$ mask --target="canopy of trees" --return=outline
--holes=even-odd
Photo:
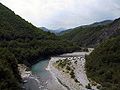
[[[118,29],[120,26],[120,18],[117,19],[113,21],[106,20],[106,21],[96,23],[89,25],[82,26],[75,28],[65,31],[64,32],[61,36],[61,38],[69,40],[76,43],[81,46],[84,47],[95,47],[99,45],[100,45],[100,43],[104,41],[113,36],[120,35],[120,30]]]
[[[97,82],[101,84],[102,85],[102,89],[100,90],[120,90],[120,37],[114,37],[103,43],[94,50],[90,55],[86,57],[87,61],[86,59],[86,68],[88,77]]]
[[[64,40],[62,40],[54,35],[54,34],[49,32],[45,32],[38,28],[34,26],[30,23],[26,21],[17,15],[9,9],[0,3],[0,90],[19,90],[20,85],[19,84],[21,80],[20,81],[20,76],[17,68],[17,64],[19,63],[23,63],[30,66],[36,62],[37,62],[37,59],[41,57],[47,57],[53,55],[55,55],[67,52],[71,52],[79,48],[78,46],[68,41]]]

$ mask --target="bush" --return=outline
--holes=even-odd
[[[87,89],[91,89],[91,85],[89,84],[87,85],[86,86]]]

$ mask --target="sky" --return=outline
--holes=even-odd
[[[112,20],[117,18],[120,17],[120,0],[0,0],[1,3],[8,7],[12,10],[17,14],[26,20],[30,22],[34,25],[38,27],[45,27],[49,29],[53,29],[64,28],[66,29],[75,27],[83,25],[90,24],[94,22],[97,22],[105,20]]]

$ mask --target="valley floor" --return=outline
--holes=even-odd
[[[91,86],[91,89],[95,90],[99,90],[97,89],[97,85],[100,85],[98,84],[95,81],[94,84],[96,83],[96,86],[92,85],[93,81],[91,82],[87,77],[85,69],[85,55],[89,55],[92,51],[94,49],[89,49],[89,52],[79,52],[69,53],[54,57],[51,57],[51,58],[48,65],[46,69],[47,70],[51,73],[51,79],[48,79],[46,85],[43,86],[46,86],[46,89],[43,88],[45,87],[42,87],[43,82],[41,81],[43,80],[39,80],[39,77],[32,74],[32,72],[27,70],[27,68],[24,64],[20,64],[18,65],[19,69],[19,70],[21,73],[21,77],[22,77],[25,84],[25,86],[24,84],[26,90],[54,90],[89,90]],[[56,61],[59,61],[62,60],[66,62],[71,62],[69,66],[73,69],[74,75],[76,77],[72,78],[70,74],[71,73],[66,73],[64,70],[60,69],[58,69],[55,65]],[[67,61],[64,60],[69,60]],[[89,86],[90,83],[90,87]]]
[[[94,49],[89,49],[89,52],[77,52],[65,54],[62,55],[57,57],[51,57],[50,62],[49,60],[48,68],[47,68],[58,81],[60,83],[65,87],[66,87],[65,90],[67,89],[68,90],[88,90],[88,88],[92,87],[90,88],[94,90],[99,90],[97,89],[97,85],[100,85],[96,83],[96,86],[93,86],[93,81],[91,82],[87,77],[85,69],[85,55],[89,55],[92,51]],[[72,70],[74,70],[75,78],[77,79],[77,83],[75,80],[76,79],[71,78],[70,74],[65,72],[64,71],[59,69],[54,66],[54,63],[55,65],[56,61],[59,61],[60,60],[68,60],[72,63],[71,64],[70,66],[75,69]],[[89,86],[90,83],[90,87]]]

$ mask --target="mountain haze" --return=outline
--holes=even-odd
[[[54,30],[47,29],[46,27],[40,27],[40,29],[42,29],[44,31],[53,33],[57,35],[59,35],[60,32],[65,31],[67,30],[63,28],[61,28]]]

